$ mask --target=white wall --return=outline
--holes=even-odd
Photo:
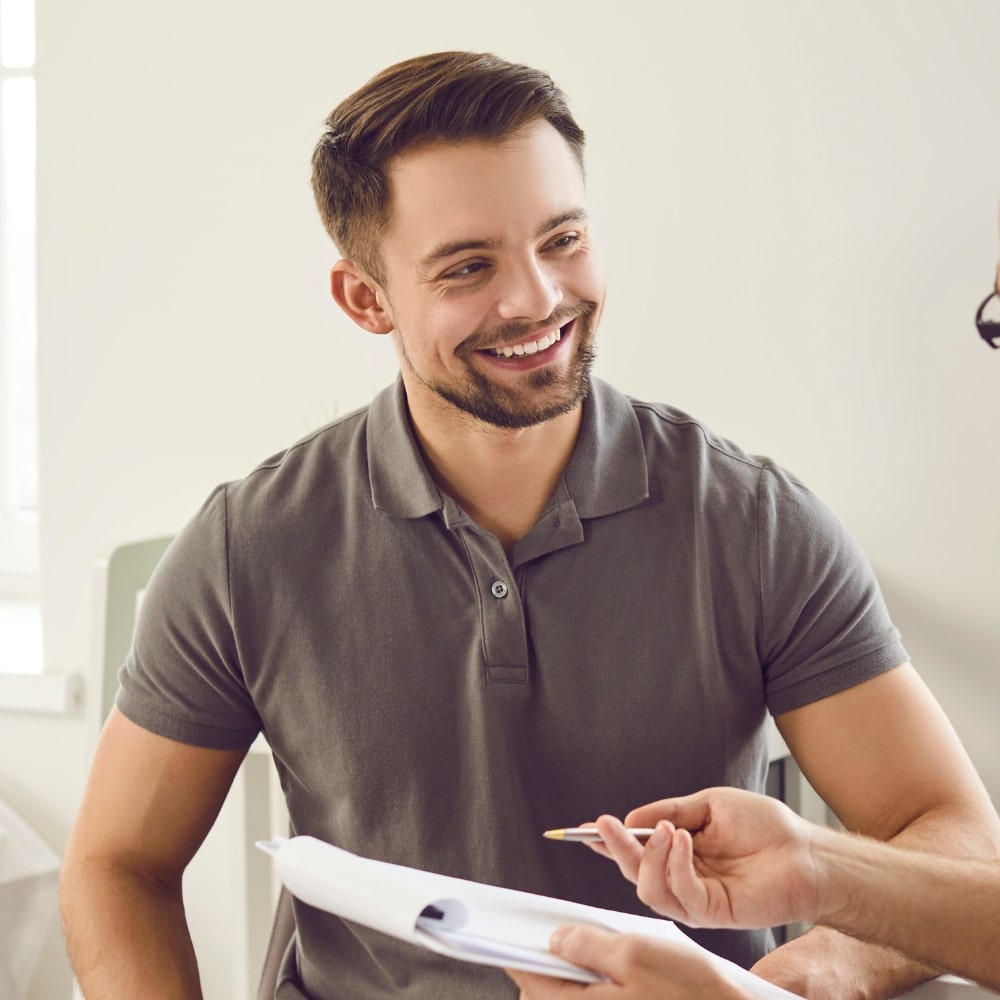
[[[1000,659],[1000,358],[977,339],[971,316],[992,282],[1000,181],[1000,6],[993,0],[723,0],[597,3],[514,0],[495,7],[445,1],[431,5],[177,0],[160,6],[113,0],[39,0],[42,561],[46,657],[52,667],[91,675],[90,567],[97,556],[121,541],[177,530],[216,482],[235,476],[323,421],[363,402],[396,371],[388,346],[349,326],[326,296],[326,271],[334,255],[315,215],[308,184],[308,158],[326,112],[346,94],[391,61],[443,48],[487,49],[543,67],[567,90],[588,139],[591,200],[612,282],[598,371],[626,391],[683,407],[749,449],[772,455],[811,484],[850,525],[870,553],[916,663],[941,697],[996,795],[1000,795],[995,723]],[[84,781],[88,737],[82,721],[6,716],[0,720],[0,793],[58,849],[63,846]],[[55,930],[31,1000],[68,997],[69,975]]]

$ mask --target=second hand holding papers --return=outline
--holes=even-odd
[[[448,957],[479,964],[527,971],[584,983],[603,981],[607,978],[550,953],[548,943],[553,930],[564,924],[584,924],[612,931],[637,933],[688,948],[713,964],[729,980],[764,1000],[796,1000],[795,996],[695,944],[667,919],[629,914],[452,877],[362,857],[307,835],[256,842],[258,847],[271,855],[281,880],[292,895],[307,904]]]

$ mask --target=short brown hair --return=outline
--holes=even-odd
[[[312,187],[325,228],[342,254],[380,280],[380,241],[388,221],[389,188],[386,171],[391,160],[404,150],[436,141],[456,142],[466,139],[502,141],[536,121],[548,121],[565,139],[583,167],[584,134],[570,113],[564,94],[544,72],[508,62],[491,53],[443,52],[413,58],[387,68],[342,102],[326,119],[326,129],[315,148],[312,159]]]

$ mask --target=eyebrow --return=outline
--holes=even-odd
[[[456,254],[474,250],[498,250],[502,248],[502,241],[497,239],[470,239],[449,241],[440,244],[418,261],[418,269],[424,270],[432,267],[439,262]],[[569,222],[585,222],[588,217],[584,208],[573,208],[556,215],[545,221],[536,232],[535,237],[537,239]]]

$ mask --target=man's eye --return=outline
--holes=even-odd
[[[549,246],[553,249],[560,249],[569,248],[580,242],[581,238],[580,233],[571,233],[562,236],[553,241]]]
[[[471,276],[484,269],[487,265],[482,262],[470,262],[448,272],[443,276],[447,279],[454,278],[461,278]]]

